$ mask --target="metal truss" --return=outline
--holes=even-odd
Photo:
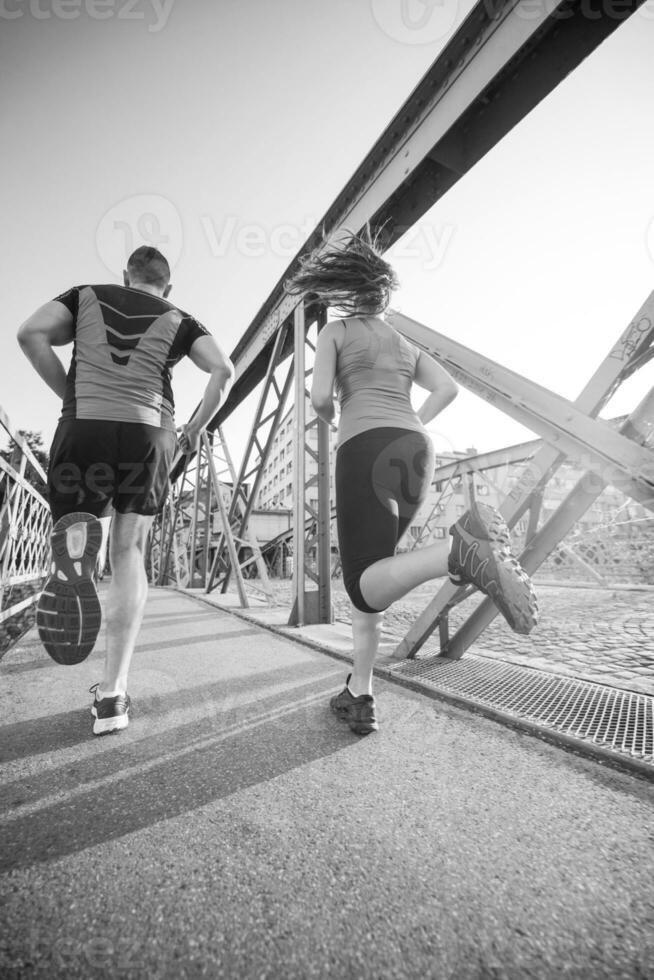
[[[506,471],[533,455],[537,448],[541,446],[541,440],[533,440],[514,446],[482,454],[458,458],[436,468],[432,482],[439,488],[438,496],[420,528],[418,535],[411,543],[411,550],[421,547],[432,537],[436,526],[441,526],[439,518],[460,486],[467,505],[475,498],[474,476],[481,478],[498,496],[502,491],[504,485],[490,475],[499,469]]]
[[[227,574],[233,574],[241,606],[249,607],[248,591],[272,603],[272,594],[266,568],[256,541],[252,538],[235,534],[229,521],[228,508],[233,496],[235,472],[222,431],[220,427],[212,433],[203,433],[197,453],[185,458],[181,475],[174,486],[172,494],[153,531],[149,561],[152,580],[160,584],[173,580],[179,587],[202,588],[207,592],[221,583]],[[257,569],[258,577],[249,578],[253,566]]]
[[[202,438],[202,447],[205,453],[220,522],[221,529],[210,570],[206,580],[205,589],[207,593],[220,586],[226,591],[229,577],[234,573],[242,606],[248,606],[245,579],[252,592],[272,605],[274,601],[266,566],[258,543],[254,535],[249,532],[247,518],[243,519],[238,506],[243,488],[238,487],[235,469],[222,430],[219,426],[212,435],[205,432]],[[244,506],[244,510],[250,506],[249,499]],[[221,470],[216,469],[219,462],[223,465]]]
[[[163,585],[173,583],[179,587],[190,587],[197,582],[197,556],[195,550],[195,530],[201,505],[199,454],[184,456],[178,454],[173,469],[178,471],[177,479],[172,481],[170,496],[165,507],[154,522],[150,540],[148,563],[150,568],[151,580],[154,584]]]
[[[520,562],[532,575],[608,484],[612,484],[650,509],[654,509],[654,392],[649,394],[618,432],[595,418],[625,379],[654,356],[654,296],[653,292],[573,403],[408,318],[395,312],[388,318],[392,325],[415,344],[436,358],[464,386],[541,435],[545,444],[525,466],[517,483],[499,507],[510,528],[540,496],[554,471],[569,457],[588,470],[543,527],[537,530],[533,526]],[[461,656],[498,613],[493,603],[486,598],[452,638],[448,637],[447,618],[450,608],[471,592],[470,586],[465,591],[447,583],[422,613],[394,652],[399,659],[413,657],[438,625],[440,629],[441,653],[455,659]]]
[[[590,527],[576,527],[552,554],[554,567],[572,563],[573,568],[581,569],[586,576],[604,586],[608,586],[618,576],[624,581],[651,582],[654,576],[650,561],[640,553],[654,542],[654,516],[631,515],[632,503],[628,498],[624,498],[617,508],[607,515],[604,523],[594,524]],[[648,570],[644,573],[642,558]]]
[[[312,308],[307,322],[301,304],[296,311],[293,328],[283,327],[276,336],[239,473],[235,471],[221,427],[213,429],[213,450],[203,443],[197,460],[188,460],[177,480],[174,508],[169,505],[153,537],[151,568],[160,583],[172,574],[176,583],[189,587],[204,587],[207,593],[218,588],[225,594],[233,574],[242,607],[248,605],[245,581],[250,589],[260,589],[270,604],[274,601],[266,567],[259,545],[249,531],[249,522],[291,388],[294,384],[294,452],[293,475],[294,526],[292,544],[285,546],[293,561],[293,600],[289,623],[295,625],[332,621],[330,524],[332,519],[329,489],[329,426],[317,417],[306,419],[307,387],[306,351],[316,352],[311,336],[314,323],[317,332],[325,322],[325,311]],[[214,472],[217,446],[224,465],[220,475]],[[317,472],[307,476],[306,459],[314,460]],[[256,566],[257,578],[247,577]],[[214,492],[219,482],[223,493]],[[319,504],[311,504],[314,493]]]
[[[264,468],[270,456],[275,436],[284,413],[294,376],[294,358],[284,365],[293,349],[293,335],[289,326],[284,326],[277,334],[269,360],[253,423],[239,472],[232,479],[232,492],[226,521],[237,538],[242,539],[247,536],[250,516],[261,487]],[[227,589],[231,574],[231,561],[228,553],[226,540],[222,539],[216,553],[215,564],[223,567],[223,575],[217,584],[213,568],[208,584],[207,592],[219,585],[224,593]],[[259,566],[262,577],[266,574],[263,561]]]
[[[41,583],[49,568],[51,519],[47,502],[28,480],[28,468],[45,484],[46,474],[22,436],[15,431],[5,413],[0,408],[0,424],[14,444],[10,462],[0,456],[0,624],[29,606],[38,598]],[[15,602],[13,592],[18,591],[19,599]],[[26,590],[33,593],[25,597],[21,594]]]
[[[149,580],[152,584],[161,585],[173,583],[179,587],[188,582],[190,577],[186,544],[187,531],[179,517],[176,505],[179,493],[174,484],[165,506],[153,523],[149,541],[146,563]]]
[[[229,395],[209,427],[215,430],[263,382],[263,389],[245,456],[234,486],[226,524],[243,538],[285,403],[295,378],[295,409],[300,417],[304,414],[306,326],[313,312],[300,309],[297,298],[286,295],[283,283],[303,256],[342,229],[383,228],[387,247],[397,240],[440,198],[555,87],[558,83],[639,7],[644,0],[623,0],[619,10],[598,8],[589,19],[584,9],[585,0],[555,0],[536,9],[530,0],[481,0],[456,32],[308,238],[303,248],[277,283],[232,353],[237,377]],[[313,517],[307,504],[304,475],[307,443],[304,418],[296,420],[294,576],[294,605],[290,622],[328,622],[331,615],[328,543],[329,521],[324,489],[328,478],[325,432],[318,423],[318,508]],[[588,416],[588,407],[581,405],[569,432],[563,426],[554,459],[582,447],[593,459],[587,464],[605,467],[613,460],[630,477],[630,490],[642,499],[651,491],[643,468],[648,460],[618,432],[605,453],[603,433]],[[539,435],[553,436],[547,418],[561,414],[562,401],[552,394],[549,402],[544,398],[542,426],[532,426]],[[537,529],[539,505],[538,488],[534,484],[522,505],[522,511],[529,509],[531,534]],[[225,539],[213,561],[224,570],[219,587],[227,589],[232,566]],[[492,396],[499,405],[501,388],[510,382],[496,365],[499,388]],[[161,550],[164,557],[175,549],[175,530]],[[292,354],[292,359],[280,384],[275,378]],[[521,411],[520,419],[530,425],[533,413]],[[311,559],[314,547],[318,553],[317,567]]]
[[[292,329],[287,324],[278,332],[269,360],[252,427],[239,473],[234,479],[227,520],[237,541],[246,535],[251,513],[260,491],[264,469],[270,458],[275,437],[284,414],[292,385],[294,390],[293,408],[294,414],[293,496],[294,510],[292,545],[286,538],[279,542],[293,562],[293,600],[289,623],[293,625],[332,622],[330,563],[331,559],[330,534],[331,512],[329,494],[329,425],[315,417],[307,421],[306,410],[308,395],[306,378],[312,371],[306,368],[306,351],[316,352],[310,335],[315,324],[317,332],[325,323],[325,311],[312,308],[306,318],[303,305],[296,308]],[[233,569],[233,561],[227,550],[227,541],[220,540],[207,586],[207,591],[219,585],[225,592]],[[307,476],[306,458],[315,460],[317,473]],[[258,566],[260,577],[267,581],[266,566],[259,553]],[[217,581],[214,572],[215,567],[222,567],[222,577]],[[317,494],[318,508],[311,504],[311,493]],[[315,445],[311,435],[316,432]]]

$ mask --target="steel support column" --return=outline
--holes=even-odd
[[[301,626],[305,624],[305,486],[306,479],[305,458],[305,430],[306,426],[305,375],[305,313],[303,304],[299,304],[294,310],[294,339],[295,361],[294,389],[293,472],[293,586],[292,590],[293,604],[289,621],[289,625]]]
[[[318,586],[319,598],[318,623],[330,623],[334,620],[331,596],[331,528],[332,512],[330,496],[330,425],[322,419],[317,418],[317,440],[318,470],[317,477],[318,499],[317,534],[318,560]],[[326,311],[322,309],[318,321],[318,334],[326,323]]]
[[[298,305],[294,314],[295,344],[295,393],[294,466],[293,605],[289,619],[289,626],[333,622],[333,613],[331,599],[331,529],[329,441],[330,427],[316,415],[307,423],[306,408],[310,401],[306,378],[313,372],[306,365],[306,349],[315,350],[308,337],[308,328],[303,307]],[[316,472],[308,478],[306,464],[308,458],[314,463]],[[316,323],[318,332],[325,323],[324,311],[320,311]],[[315,489],[317,496],[317,506],[313,506],[308,494]],[[313,431],[316,438],[316,448],[311,445]],[[318,588],[307,588],[307,583],[312,583]],[[312,567],[314,551],[316,570]]]

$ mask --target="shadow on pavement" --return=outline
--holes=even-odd
[[[178,636],[167,640],[161,640],[148,643],[139,643],[136,654],[149,651],[155,651],[165,649],[178,649],[181,642],[186,646],[193,644],[207,643],[213,641],[222,642],[226,639],[235,639],[249,636],[260,635],[260,628],[254,627],[227,632],[215,630],[210,633],[197,636],[186,637],[181,641]]]
[[[0,664],[0,675],[13,675],[58,666],[47,654],[38,642],[35,646],[40,650],[42,655],[37,659],[23,662]],[[220,623],[220,627],[208,634],[191,638],[184,637],[184,644],[210,641],[214,639],[237,638],[255,634],[257,628],[239,629],[231,631],[224,630],[224,624]],[[189,624],[195,624],[199,621],[206,620],[216,621],[215,613],[211,613],[205,616],[179,617],[165,620],[161,617],[151,617],[147,624],[148,628],[154,628],[158,626],[167,630],[173,626]],[[139,643],[136,652],[173,648],[179,647],[180,642],[179,638],[151,642],[147,644]]]
[[[328,699],[336,687],[332,676],[315,679],[315,665],[311,665],[314,680],[263,696],[191,723],[126,744],[116,740],[116,751],[70,763],[54,772],[16,782],[7,787],[9,808],[45,800],[40,808],[2,823],[3,850],[0,871],[7,871],[58,858],[181,815],[257,783],[264,782],[353,744],[354,736],[329,713]],[[193,693],[185,691],[149,701],[150,710],[163,711]],[[237,697],[237,686],[253,691],[255,678],[239,678],[239,685],[230,685],[226,697]],[[278,670],[267,675],[268,683],[283,681]],[[288,670],[287,684],[297,676],[297,668]],[[69,794],[48,803],[47,794]],[[265,687],[266,677],[258,676],[256,686]],[[85,732],[89,731],[89,717],[84,718]],[[211,707],[211,692],[206,699]]]
[[[3,665],[0,674],[3,675],[12,675],[52,667],[56,664],[44,651],[42,659],[28,661],[21,663]]]
[[[139,752],[144,752],[147,739],[142,738],[143,723],[156,716],[162,716],[175,710],[194,709],[213,712],[207,722],[213,725],[217,714],[237,710],[257,710],[258,704],[248,704],[242,708],[235,708],[232,702],[236,699],[268,687],[272,684],[284,684],[284,671],[299,679],[304,672],[315,675],[315,666],[296,664],[291,672],[287,666],[200,685],[196,687],[186,687],[160,694],[139,697],[133,702],[130,717],[140,724],[140,732],[132,726],[118,738],[111,740],[118,743],[117,752],[112,752],[111,758],[121,757],[124,743],[128,741],[130,753],[136,748],[133,742],[138,741]],[[78,709],[44,717],[20,722],[0,728],[0,763],[6,763],[41,754],[60,751],[82,743],[106,744],[107,738],[98,738],[92,735],[91,696]],[[171,736],[169,732],[163,731],[154,736],[157,745]],[[0,785],[0,801],[11,786],[16,784]],[[93,778],[97,778],[99,762],[95,757],[92,762],[94,774]],[[32,776],[28,781],[33,787],[36,779]]]
[[[205,614],[181,614],[177,612],[168,614],[144,615],[143,624],[149,628],[164,628],[168,629],[172,626],[183,625],[211,620],[216,621],[216,617],[212,610]],[[222,629],[225,624],[221,624]]]

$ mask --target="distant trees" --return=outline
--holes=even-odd
[[[40,465],[47,471],[48,461],[48,453],[44,446],[42,433],[36,431],[19,429],[18,433],[25,441]],[[17,470],[19,468],[22,451],[14,439],[10,439],[8,448],[0,451],[0,455]],[[25,478],[41,495],[46,496],[46,484],[28,460],[25,470]],[[6,480],[0,478],[0,485],[5,484]],[[5,494],[0,492],[0,504]]]

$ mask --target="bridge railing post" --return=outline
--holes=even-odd
[[[31,481],[35,479],[41,484],[45,484],[47,479],[45,472],[23,436],[14,429],[4,411],[0,407],[0,426],[11,440],[12,450],[9,461],[0,455],[0,624],[26,609],[38,599],[43,581],[47,574],[50,560],[50,541],[51,521],[48,503]]]

